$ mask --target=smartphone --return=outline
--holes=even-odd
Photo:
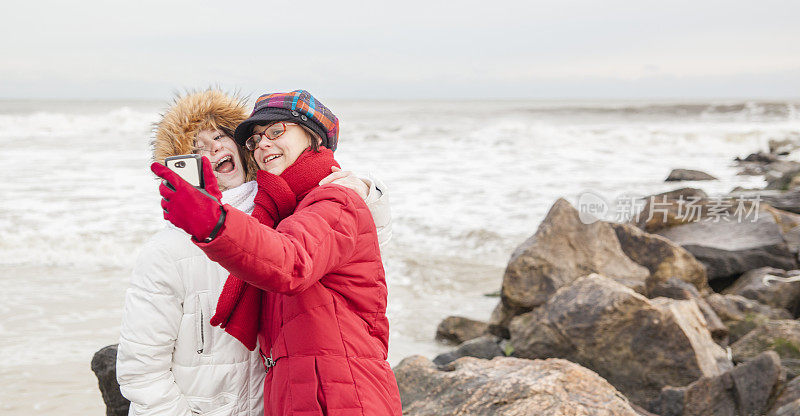
[[[200,189],[204,189],[204,186],[202,170],[202,156],[194,154],[172,156],[165,158],[165,165],[170,169],[176,173],[183,179],[195,187]]]

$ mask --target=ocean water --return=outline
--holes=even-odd
[[[737,176],[731,159],[765,147],[768,139],[797,138],[800,131],[800,102],[558,102],[488,101],[454,102],[330,101],[341,122],[340,146],[335,155],[345,169],[376,175],[387,184],[392,205],[394,238],[383,254],[389,287],[390,361],[393,366],[410,354],[432,357],[448,348],[433,342],[436,325],[449,314],[486,320],[499,299],[484,295],[499,289],[505,264],[514,248],[533,233],[553,202],[561,196],[574,203],[581,192],[592,191],[609,199],[624,194],[647,195],[691,184],[711,194],[726,193],[736,186],[763,186],[761,177]],[[98,102],[0,101],[0,142],[4,165],[0,175],[0,357],[0,413],[24,415],[58,413],[70,415],[101,414],[103,405],[88,363],[96,350],[117,340],[125,289],[138,250],[151,235],[163,226],[156,181],[149,170],[151,127],[167,103],[114,101]],[[662,182],[672,168],[702,169],[721,180],[678,185]]]

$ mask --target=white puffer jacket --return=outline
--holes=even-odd
[[[208,322],[214,313],[218,297],[229,273],[219,265],[209,260],[202,251],[193,244],[185,232],[170,225],[151,238],[141,251],[131,278],[131,287],[127,290],[117,358],[117,377],[123,395],[131,401],[129,415],[150,415],[261,416],[263,412],[263,388],[264,368],[257,349],[251,353],[240,342]],[[363,180],[371,186],[366,201],[375,218],[381,247],[391,238],[391,217],[384,185],[372,178]],[[245,212],[251,212],[256,191],[255,181],[223,193],[223,201]]]

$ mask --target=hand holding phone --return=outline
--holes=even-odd
[[[172,156],[165,158],[165,166],[176,173],[183,179],[194,187],[201,189],[205,188],[202,169],[202,158],[200,155],[193,154]],[[172,189],[174,189],[171,184],[168,184]]]
[[[164,218],[168,220],[191,235],[198,241],[209,242],[215,237],[224,223],[226,211],[220,201],[222,196],[217,184],[215,176],[208,159],[197,156],[197,160],[193,157],[172,160],[185,161],[194,159],[200,168],[196,179],[193,175],[197,172],[191,171],[194,165],[192,161],[182,164],[174,163],[177,169],[186,173],[188,180],[180,176],[178,172],[158,163],[152,163],[151,170],[163,180],[158,192],[162,195],[161,205],[164,212]],[[197,183],[207,186],[208,190],[195,186]]]

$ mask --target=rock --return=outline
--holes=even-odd
[[[733,294],[758,301],[763,304],[778,308],[782,308],[787,310],[795,316],[800,315],[800,282],[785,282],[773,281],[768,285],[764,283],[764,277],[770,275],[780,277],[788,277],[800,275],[800,270],[785,271],[785,270],[768,267],[758,268],[745,273],[740,277],[736,281],[732,286],[726,289],[723,293],[728,294]]]
[[[632,223],[641,229],[650,233],[654,233],[661,229],[689,222],[685,214],[681,209],[681,205],[691,203],[696,204],[705,200],[708,196],[705,192],[696,188],[682,188],[671,191],[649,196],[645,198],[645,203],[642,210],[637,217],[633,219]]]
[[[772,207],[797,214],[800,214],[800,189],[790,189],[786,191],[774,190],[742,190],[731,193],[731,196],[744,197],[754,199],[758,198],[760,204],[766,204]]]
[[[461,344],[456,350],[439,355],[432,361],[437,365],[441,366],[466,356],[485,359],[490,359],[499,356],[505,356],[503,348],[505,341],[498,337],[491,335],[486,335],[469,340]]]
[[[455,316],[449,316],[440,323],[437,328],[436,339],[445,342],[452,343],[457,345],[474,338],[476,338],[488,332],[488,325],[487,323],[463,317]]]
[[[765,191],[758,192],[763,203],[766,203],[778,209],[795,213],[800,215],[800,189],[792,189],[785,192],[781,192],[769,193]]]
[[[702,296],[695,287],[690,284],[675,277],[672,277],[648,287],[646,295],[650,298],[663,297],[682,300],[702,298]]]
[[[753,269],[768,266],[786,269],[797,268],[796,256],[791,253],[782,235],[780,227],[771,215],[758,215],[757,219],[739,222],[729,221],[700,221],[660,230],[659,234],[680,245],[705,265],[709,281],[731,278]]]
[[[623,396],[607,382],[591,371],[571,362],[557,359],[539,360],[529,360],[507,357],[498,357],[490,361],[468,357],[462,358],[454,362],[444,371],[439,369],[429,360],[420,356],[413,356],[405,359],[394,368],[403,405],[403,415],[409,416],[424,415],[490,415],[506,416],[529,415],[604,415],[637,416]]]
[[[714,310],[723,321],[736,321],[745,319],[747,314],[754,315],[762,315],[772,320],[789,319],[793,318],[787,310],[780,308],[775,308],[747,298],[738,295],[713,293],[705,298],[707,302]]]
[[[734,362],[743,362],[751,359],[762,352],[770,350],[777,352],[781,359],[782,366],[786,369],[788,377],[793,378],[800,373],[800,321],[792,320],[771,320],[757,327],[731,345]]]
[[[800,162],[792,161],[778,161],[769,164],[765,168],[765,178],[768,182],[765,189],[770,190],[785,190],[789,189],[789,185],[794,177],[800,174]]]
[[[664,297],[681,300],[692,300],[696,302],[706,322],[706,325],[714,340],[718,344],[724,347],[728,345],[728,328],[710,305],[705,300],[694,286],[682,280],[672,277],[663,282],[659,282],[655,285],[649,287],[647,296],[651,298]]]
[[[554,204],[534,235],[518,247],[512,255],[504,275],[502,289],[502,300],[506,313],[502,316],[493,318],[492,324],[508,320],[508,314],[515,315],[529,310],[544,303],[559,288],[572,282],[579,277],[591,273],[601,273],[643,292],[645,279],[649,276],[648,270],[632,261],[622,250],[613,228],[607,223],[600,221],[588,225],[581,222],[578,211],[565,200],[560,198]]]
[[[800,415],[800,377],[796,377],[788,383],[780,393],[767,416],[795,416]]]
[[[783,191],[797,188],[798,180],[800,180],[800,167],[796,170],[780,174],[782,175],[780,176],[770,179],[764,189],[771,190],[783,190]],[[766,174],[769,175],[769,172]]]
[[[666,181],[696,181],[713,180],[717,180],[717,178],[707,173],[698,170],[684,169],[673,169],[665,180]]]
[[[768,174],[771,173],[773,177],[777,177],[783,174],[791,172],[796,172],[800,166],[800,162],[793,160],[788,160],[779,158],[779,159],[768,164],[767,163]],[[769,176],[766,178],[769,179]]]
[[[779,160],[777,156],[772,154],[761,152],[757,152],[749,155],[743,159],[738,157],[737,156],[734,161],[745,162],[773,163]]]
[[[733,343],[758,326],[763,324],[772,319],[791,319],[791,315],[787,310],[775,308],[765,305],[753,300],[736,295],[731,295],[713,294],[705,298],[707,303],[714,311],[728,329],[729,335],[729,342]]]
[[[705,267],[686,250],[664,237],[644,232],[629,224],[617,224],[600,221],[590,224],[581,222],[577,211],[566,200],[558,199],[534,236],[518,247],[512,256],[504,276],[501,302],[493,313],[490,322],[490,332],[501,337],[508,337],[507,328],[513,316],[524,313],[541,304],[560,287],[573,281],[577,277],[596,272],[615,279],[641,293],[645,293],[647,285],[652,285],[672,277],[687,281],[696,286],[701,293],[710,292],[706,276]]]
[[[645,280],[646,291],[651,291],[652,287],[673,278],[690,283],[703,293],[710,293],[711,289],[708,285],[705,267],[683,248],[662,236],[645,232],[630,224],[610,223],[616,234],[623,252],[633,261],[647,268],[651,275]]]
[[[104,347],[95,353],[91,362],[91,369],[97,377],[100,391],[106,407],[106,416],[124,416],[128,415],[130,403],[127,399],[122,396],[116,377],[116,368],[117,344]]]
[[[490,334],[506,339],[510,338],[508,327],[512,318],[517,315],[517,311],[513,308],[506,306],[502,300],[502,299],[494,309],[490,317],[488,330]]]
[[[664,298],[650,300],[613,280],[597,274],[593,274],[579,279],[572,284],[562,288],[544,305],[531,312],[514,318],[509,326],[513,356],[530,359],[552,357],[564,358],[594,370],[636,403],[642,405],[657,397],[663,387],[669,385],[680,386],[688,384],[702,376],[717,376],[732,367],[723,349],[713,341],[699,308],[693,300],[675,300]]]
[[[800,147],[800,143],[795,139],[784,138],[782,139],[769,139],[768,144],[769,154],[787,154],[792,152]]]
[[[784,232],[784,239],[786,242],[789,249],[792,253],[800,253],[800,226],[797,226],[786,232]]]
[[[766,173],[765,165],[757,163],[749,162],[740,162],[739,165],[741,168],[737,175],[748,176],[758,176],[762,175]]]
[[[635,404],[631,403],[631,406],[637,414],[637,415],[642,416],[661,416],[652,413],[639,406]]]
[[[727,222],[751,220],[757,215],[764,215],[768,213],[773,216],[784,232],[800,224],[800,216],[793,212],[785,210],[780,207],[770,205],[766,199],[781,197],[783,193],[776,191],[766,191],[762,189],[745,189],[737,186],[729,195],[708,196],[701,190],[693,188],[683,188],[664,193],[649,196],[644,198],[645,205],[632,223],[641,229],[653,233],[659,230],[703,220],[717,222],[723,221]]]
[[[779,357],[773,352],[765,352],[751,360],[732,369],[721,375],[713,377],[704,377],[684,387],[665,387],[657,400],[651,405],[650,410],[662,416],[719,415],[738,415],[745,416],[765,414],[770,398],[775,396],[778,389],[782,384],[785,376],[781,369]]]
[[[800,226],[800,215],[791,212],[778,209],[766,203],[760,203],[760,211],[772,215],[776,222],[784,233],[785,233],[798,226]]]
[[[778,209],[771,206],[765,202],[761,204],[763,212],[771,214],[781,228],[784,239],[790,251],[794,254],[800,253],[800,215],[795,213]],[[798,186],[800,186],[800,175],[795,179],[798,179]]]

